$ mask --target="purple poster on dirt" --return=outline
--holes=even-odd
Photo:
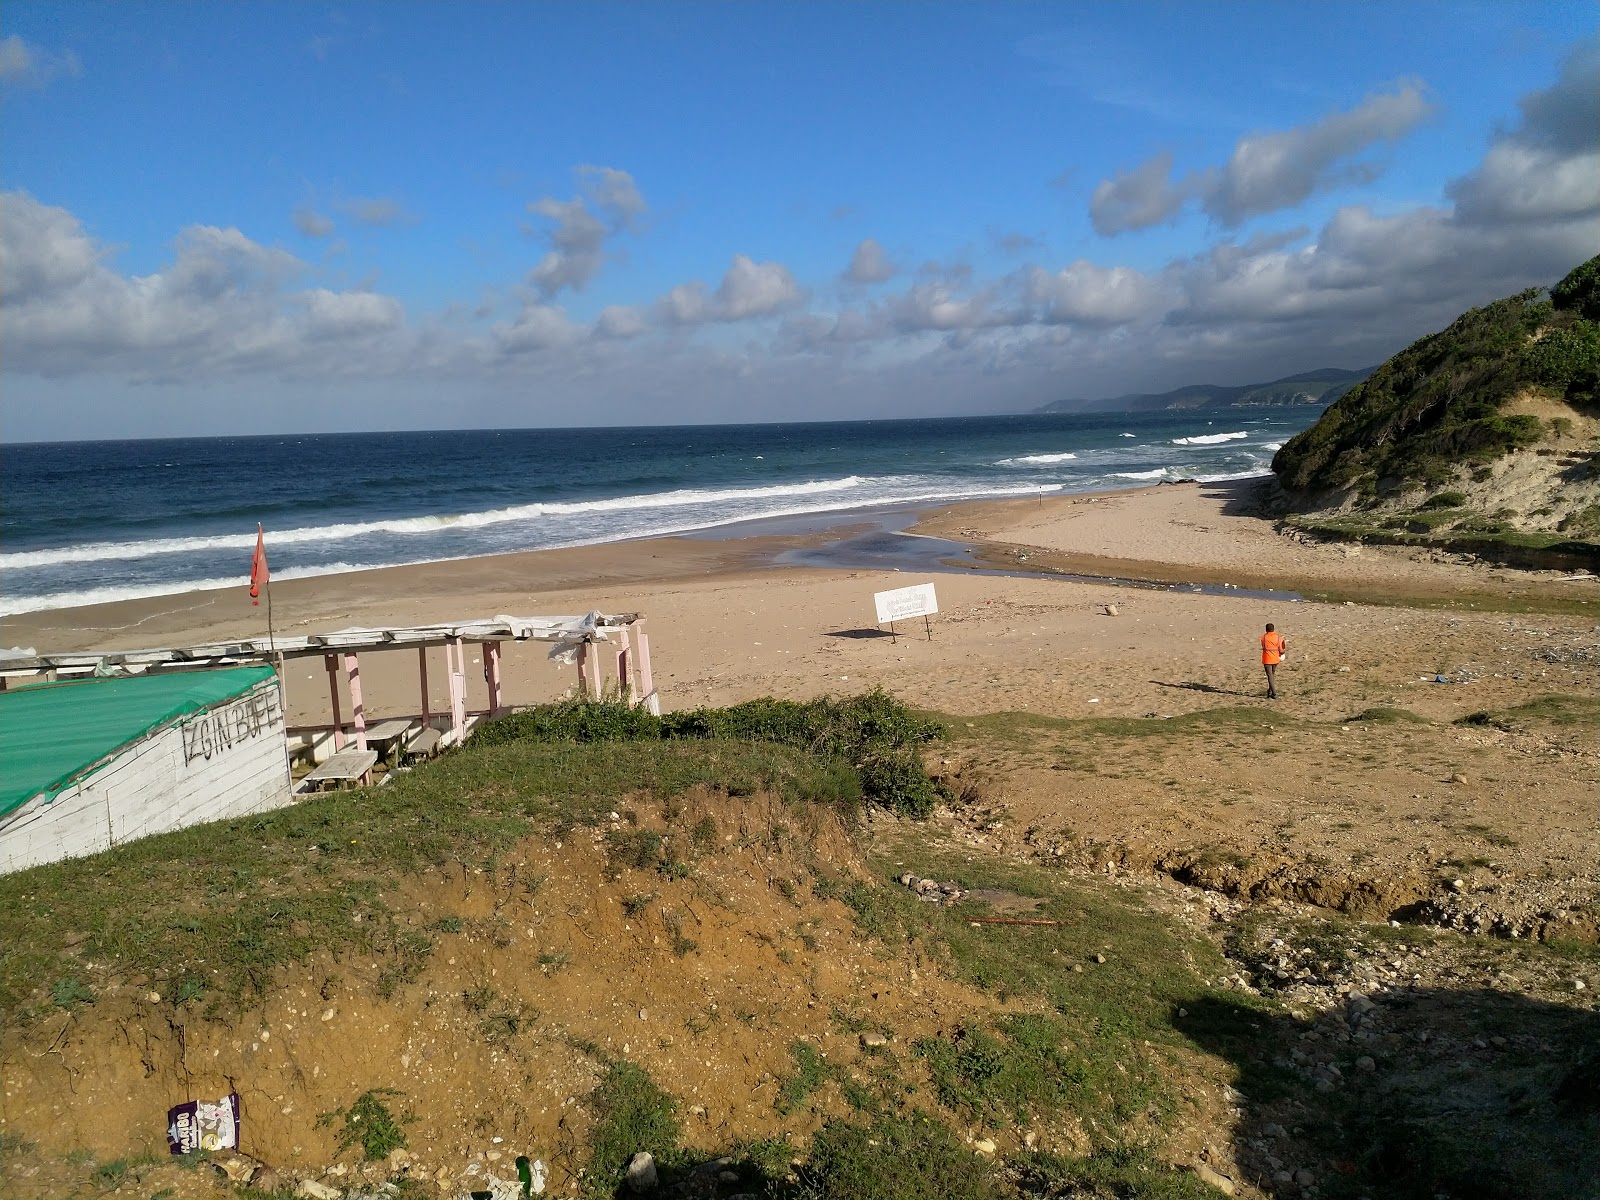
[[[192,1101],[169,1108],[167,1133],[170,1152],[175,1155],[237,1148],[239,1143],[240,1099],[237,1093],[232,1093],[217,1102]]]

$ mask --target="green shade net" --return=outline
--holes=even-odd
[[[34,686],[0,693],[0,815],[6,814],[38,794],[58,792],[109,755],[178,718],[237,697],[275,676],[272,667],[262,665],[155,675],[91,679]]]

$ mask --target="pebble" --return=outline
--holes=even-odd
[[[873,1048],[886,1046],[888,1042],[888,1038],[880,1032],[874,1031],[867,1031],[860,1034],[860,1044],[864,1047]]]
[[[295,1190],[295,1195],[303,1200],[339,1200],[340,1194],[339,1190],[333,1187],[315,1180],[306,1179],[301,1181]]]
[[[1375,1061],[1372,1057],[1363,1055],[1357,1058],[1355,1065],[1358,1071],[1367,1072],[1371,1072],[1376,1070],[1376,1065]]]
[[[1309,1187],[1315,1184],[1315,1175],[1308,1169],[1302,1168],[1295,1172],[1292,1180],[1298,1185],[1302,1187]]]
[[[1233,1180],[1217,1171],[1205,1163],[1196,1163],[1192,1168],[1196,1176],[1204,1183],[1228,1195],[1234,1195],[1236,1191],[1236,1185]]]
[[[652,1190],[658,1186],[659,1178],[657,1167],[652,1154],[646,1151],[642,1151],[635,1154],[629,1162],[626,1172],[626,1183],[629,1189],[635,1192],[643,1192]]]
[[[973,1142],[973,1148],[979,1153],[990,1156],[994,1155],[997,1151],[997,1144],[991,1139],[986,1138]]]

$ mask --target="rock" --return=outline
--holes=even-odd
[[[635,1154],[629,1162],[626,1172],[625,1181],[630,1190],[636,1192],[644,1192],[653,1190],[658,1186],[659,1180],[658,1172],[653,1155],[646,1151],[642,1151]]]
[[[1451,881],[1450,886],[1451,890],[1456,893],[1462,893],[1466,891],[1466,885],[1464,880],[1458,878]]]
[[[285,1189],[284,1181],[272,1167],[263,1165],[251,1176],[248,1186],[250,1190],[276,1194]]]
[[[1456,772],[1451,775],[1450,780],[1451,784],[1465,784],[1469,781],[1465,773]]]
[[[912,887],[916,882],[916,878],[912,873],[906,872],[899,877],[899,881],[903,886]]]
[[[1093,957],[1094,962],[1098,964],[1104,964],[1107,960],[1104,954],[1100,953],[1096,953]]]
[[[1315,1185],[1315,1175],[1309,1169],[1301,1168],[1294,1173],[1293,1180],[1296,1184],[1302,1187],[1309,1187]]]
[[[1104,607],[1105,616],[1115,617],[1119,615],[1118,609],[1115,604],[1106,604]]]
[[[404,1167],[410,1163],[412,1156],[409,1150],[402,1148],[396,1148],[389,1153],[388,1162],[391,1168],[399,1169]]]
[[[338,1189],[315,1180],[308,1179],[300,1181],[295,1190],[295,1195],[303,1200],[338,1200],[341,1194]]]
[[[991,1139],[985,1138],[974,1142],[972,1145],[974,1150],[987,1156],[993,1156],[997,1151],[997,1144]]]
[[[888,1044],[888,1038],[880,1032],[874,1031],[865,1031],[860,1036],[860,1043],[863,1047],[872,1048],[882,1047]]]
[[[212,1166],[233,1184],[248,1184],[262,1165],[255,1160],[243,1155],[236,1154],[220,1160],[212,1160]]]
[[[1283,1138],[1287,1136],[1287,1132],[1282,1125],[1274,1122],[1269,1122],[1263,1127],[1263,1131],[1264,1136],[1275,1138]]]
[[[1363,1055],[1357,1058],[1355,1065],[1358,1071],[1365,1072],[1371,1072],[1376,1070],[1376,1065],[1375,1061],[1372,1057]]]
[[[1193,1173],[1204,1183],[1228,1195],[1234,1195],[1236,1191],[1236,1185],[1233,1180],[1217,1171],[1205,1163],[1197,1163],[1192,1166]]]

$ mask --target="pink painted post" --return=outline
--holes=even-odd
[[[484,672],[488,689],[490,713],[492,717],[498,717],[503,712],[500,670],[501,646],[500,641],[484,642]]]
[[[634,624],[638,647],[638,671],[641,700],[653,715],[660,716],[660,703],[655,691],[648,639],[644,626],[644,618],[639,618]]]
[[[621,644],[617,654],[617,680],[620,698],[631,707],[637,703],[631,684],[630,676],[631,656],[629,635],[625,627],[619,630]]]
[[[464,667],[464,646],[461,637],[452,637],[447,644],[447,660],[450,672],[450,687],[452,726],[458,744],[465,732],[466,714],[466,691]]]
[[[345,674],[348,683],[351,699],[353,728],[357,750],[364,751],[368,749],[366,739],[366,725],[360,678],[358,655],[347,652],[343,657]]]
[[[325,654],[325,666],[329,680],[334,746],[335,752],[343,750],[345,742],[342,723],[338,678],[338,659],[335,654]]]
[[[421,704],[421,722],[425,730],[430,726],[430,707],[426,647],[419,647],[419,673]]]

